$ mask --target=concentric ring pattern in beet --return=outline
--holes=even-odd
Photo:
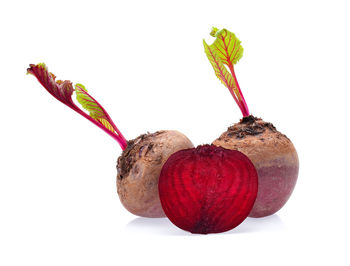
[[[247,217],[251,210],[256,199],[258,188],[258,182],[257,173],[254,166],[247,156],[240,152],[210,145],[204,145],[196,148],[179,151],[170,156],[164,165],[162,169],[159,181],[159,193],[162,206],[165,213],[172,223],[184,230],[194,233],[206,234],[211,233],[218,233],[230,230],[237,226]]]

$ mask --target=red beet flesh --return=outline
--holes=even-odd
[[[257,173],[254,166],[247,156],[240,152],[236,151],[208,145],[204,145],[196,148],[179,151],[170,156],[163,166],[159,180],[159,195],[162,206],[165,213],[172,223],[184,230],[194,233],[208,234],[209,233],[218,233],[230,230],[237,226],[247,217],[251,210],[257,197],[258,185],[258,180]]]

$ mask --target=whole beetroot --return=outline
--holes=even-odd
[[[150,134],[150,133],[142,135],[133,140],[129,141],[127,147],[118,159],[117,170],[118,170],[117,183],[117,187],[119,198],[126,209],[132,213],[140,216],[149,217],[163,217],[165,215],[160,203],[158,189],[158,182],[161,170],[169,156],[178,151],[184,149],[192,148],[194,146],[189,139],[179,131],[160,131]]]
[[[234,65],[239,61],[243,54],[243,48],[239,39],[232,33],[225,29],[218,31],[217,27],[212,29],[211,35],[216,38],[213,44],[209,45],[204,41],[205,52],[209,60],[215,71],[216,75],[229,90],[235,101],[241,110],[243,117],[239,123],[233,125],[217,139],[213,143],[214,145],[236,150],[240,151],[250,158],[257,170],[259,183],[257,199],[250,214],[251,217],[264,217],[275,213],[287,202],[295,186],[298,175],[299,163],[297,153],[291,141],[284,135],[277,131],[273,125],[255,117],[251,116],[249,110],[238,83],[234,70]]]
[[[52,96],[84,117],[104,131],[118,142],[123,151],[118,160],[117,190],[122,204],[131,212],[136,215],[147,217],[160,217],[165,216],[160,204],[158,190],[158,181],[160,172],[163,165],[167,158],[173,153],[181,149],[192,148],[193,146],[190,140],[178,131],[161,131],[151,134],[144,134],[133,140],[127,141],[121,133],[103,107],[90,95],[82,84],[76,84],[74,89],[71,82],[67,80],[64,81],[56,80],[56,76],[49,72],[45,64],[41,63],[36,65],[30,65],[26,73],[34,75],[43,86]],[[73,92],[76,93],[77,101],[90,113],[86,113],[75,104],[72,99]]]
[[[297,153],[292,143],[286,136],[282,134],[270,123],[265,122],[261,119],[256,118],[252,116],[242,118],[240,122],[232,126],[217,139],[212,144],[228,149],[238,150],[248,156],[254,165],[257,171],[259,179],[259,186],[257,198],[253,208],[249,215],[251,217],[262,217],[270,215],[276,212],[283,207],[291,195],[297,181],[299,165]]]

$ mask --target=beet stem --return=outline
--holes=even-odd
[[[230,63],[229,68],[231,73],[234,79],[236,85],[240,95],[241,100],[239,98],[240,104],[237,103],[242,113],[243,117],[246,117],[250,115],[250,113],[246,102],[244,98],[243,94],[241,90],[237,79],[235,74],[233,65],[231,64]]]
[[[101,129],[106,133],[112,137],[113,139],[117,141],[120,146],[122,150],[125,150],[127,146],[127,142],[123,135],[119,132],[118,133],[119,135],[116,134],[104,127],[94,119],[89,116],[89,115],[82,111],[78,108],[75,109],[71,107],[72,109],[81,115],[94,124]]]

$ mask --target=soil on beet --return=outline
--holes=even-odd
[[[258,118],[251,115],[241,119],[239,123],[233,125],[228,128],[226,133],[228,137],[234,137],[238,139],[243,139],[247,136],[254,136],[259,135],[266,131],[266,130],[270,130],[272,132],[276,133],[278,132],[272,123],[266,122],[259,118]],[[220,137],[219,140],[221,140]]]
[[[118,178],[122,179],[129,174],[130,171],[133,167],[138,158],[140,158],[143,151],[146,147],[145,155],[152,150],[153,146],[152,140],[153,142],[154,137],[165,133],[165,131],[156,131],[158,132],[143,134],[138,137],[127,142],[127,147],[122,153],[117,162]]]

